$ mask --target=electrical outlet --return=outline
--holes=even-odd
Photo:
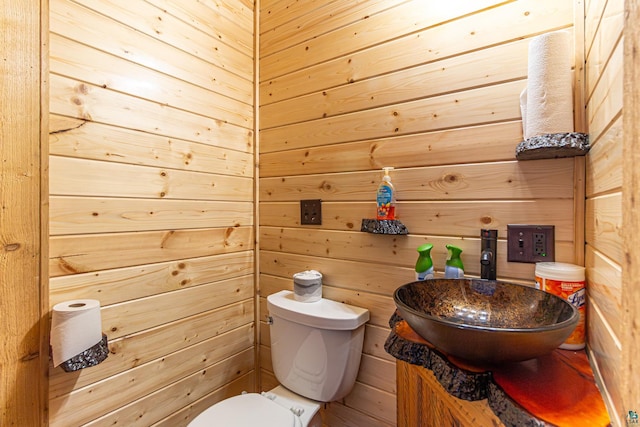
[[[546,234],[539,232],[535,232],[533,235],[533,256],[540,256],[545,257],[547,252],[546,245]]]
[[[510,262],[515,262],[532,263],[548,261],[555,261],[555,255],[554,225],[516,225],[508,224],[507,229],[508,248],[507,259]]]
[[[310,200],[300,200],[300,223],[303,225],[322,225],[321,199],[312,199]]]

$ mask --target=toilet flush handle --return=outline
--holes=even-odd
[[[274,322],[272,317],[267,315],[267,319],[266,322],[268,325],[272,325]]]

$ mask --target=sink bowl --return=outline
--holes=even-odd
[[[399,313],[412,329],[438,349],[446,354],[475,362],[490,364],[521,361],[548,354],[564,342],[576,327],[579,320],[579,311],[561,297],[530,287],[506,282],[478,279],[433,279],[408,283],[395,290],[393,297]]]

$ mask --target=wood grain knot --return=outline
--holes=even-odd
[[[89,86],[83,83],[77,85],[75,89],[77,93],[80,93],[86,95],[90,92],[90,90]]]
[[[454,183],[458,181],[459,179],[459,177],[457,175],[453,174],[448,174],[444,176],[444,181],[448,183]]]
[[[18,243],[11,243],[4,246],[4,250],[8,252],[11,251],[15,251],[17,250],[22,246]]]

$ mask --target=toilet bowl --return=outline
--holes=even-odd
[[[369,319],[369,312],[365,309],[322,298],[314,302],[302,302],[295,299],[293,293],[286,290],[267,296],[270,329],[272,362],[274,373],[280,385],[268,392],[258,393],[246,393],[226,399],[211,406],[192,420],[188,427],[210,427],[214,426],[235,427],[321,427],[320,407],[321,403],[340,399],[350,392],[354,384],[359,367],[364,337],[364,325]]]

